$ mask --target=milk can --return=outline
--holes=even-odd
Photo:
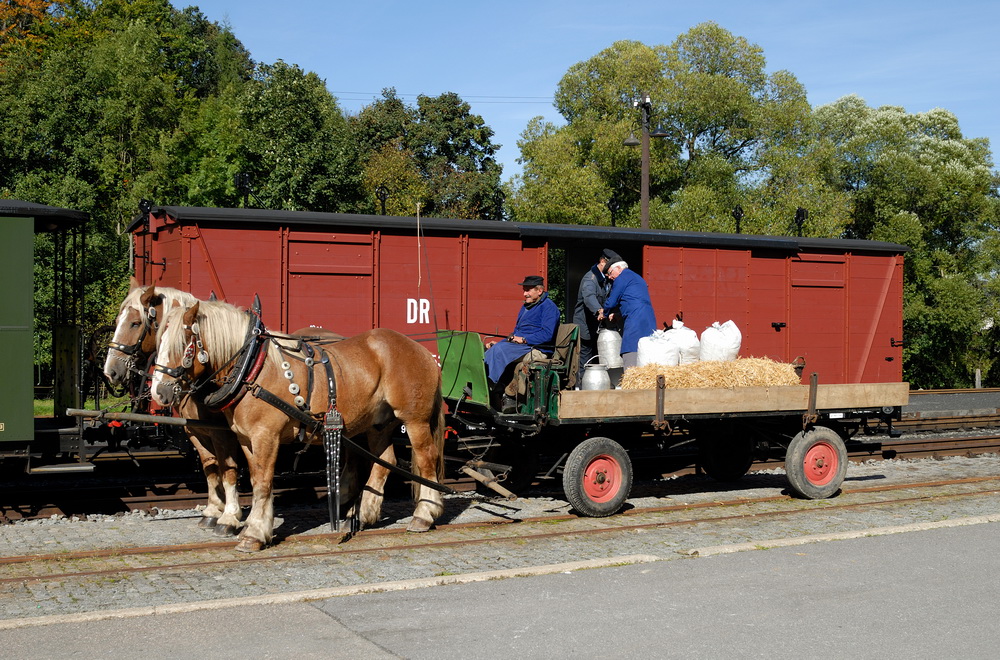
[[[619,368],[623,366],[623,361],[620,354],[621,344],[622,341],[621,336],[617,331],[606,328],[600,328],[598,332],[598,338],[597,342],[600,361],[606,369]]]
[[[581,385],[581,390],[607,390],[611,389],[611,382],[606,366],[598,362],[593,364],[586,364]]]

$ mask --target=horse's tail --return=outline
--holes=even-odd
[[[437,479],[440,483],[443,480],[445,471],[444,466],[444,441],[446,428],[445,417],[445,403],[442,393],[440,377],[439,377],[435,400],[436,413],[432,421],[431,430],[435,446],[438,451]]]

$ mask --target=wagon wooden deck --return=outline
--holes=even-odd
[[[810,385],[794,385],[792,386],[678,389],[663,388],[663,414],[668,417],[701,415],[716,415],[746,413],[792,413],[809,411]],[[644,390],[562,391],[559,396],[559,420],[565,422],[575,422],[598,419],[611,420],[622,417],[655,417],[657,413],[657,389]],[[902,406],[908,403],[909,383],[892,383],[829,384],[816,386],[816,410],[825,411],[878,408],[886,406]]]

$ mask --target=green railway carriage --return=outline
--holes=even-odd
[[[56,410],[79,406],[80,336],[79,316],[84,303],[78,274],[83,248],[83,229],[90,216],[83,212],[17,200],[0,200],[0,281],[4,284],[0,299],[0,336],[4,341],[0,353],[0,452],[28,454],[39,440],[50,440],[52,451],[59,452],[59,428],[73,426],[76,422],[60,416],[45,420],[35,420],[33,412],[34,385],[37,381],[35,370],[33,340],[35,317],[34,280],[36,234],[49,233],[53,238],[53,262],[41,265],[51,270],[53,278],[53,372],[59,375],[52,384]]]

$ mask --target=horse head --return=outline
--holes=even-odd
[[[140,361],[144,362],[155,351],[158,308],[162,310],[163,298],[152,285],[143,290],[133,278],[133,287],[122,303],[116,321],[115,333],[108,345],[109,349],[103,371],[113,386],[117,386],[126,382],[129,374]]]
[[[166,287],[156,288],[154,284],[143,288],[133,277],[131,290],[122,303],[116,321],[115,333],[108,345],[109,349],[104,368],[104,372],[112,386],[118,386],[127,382],[130,374],[142,373],[150,356],[155,353],[165,311],[173,301],[177,300],[184,304],[191,304],[196,300],[192,295],[179,290]]]
[[[153,371],[152,391],[157,402],[166,406],[176,405],[184,395],[198,390],[205,386],[218,385],[228,376],[232,368],[232,361],[242,347],[247,315],[242,309],[226,303],[195,300],[188,308],[176,301],[172,304],[161,325],[156,361]]]
[[[186,391],[190,391],[191,385],[204,375],[209,359],[201,337],[201,329],[198,319],[201,303],[196,301],[191,307],[185,308],[175,301],[164,319],[164,327],[161,338],[162,343],[154,366],[152,391],[155,399],[160,405],[169,406],[176,405]]]

